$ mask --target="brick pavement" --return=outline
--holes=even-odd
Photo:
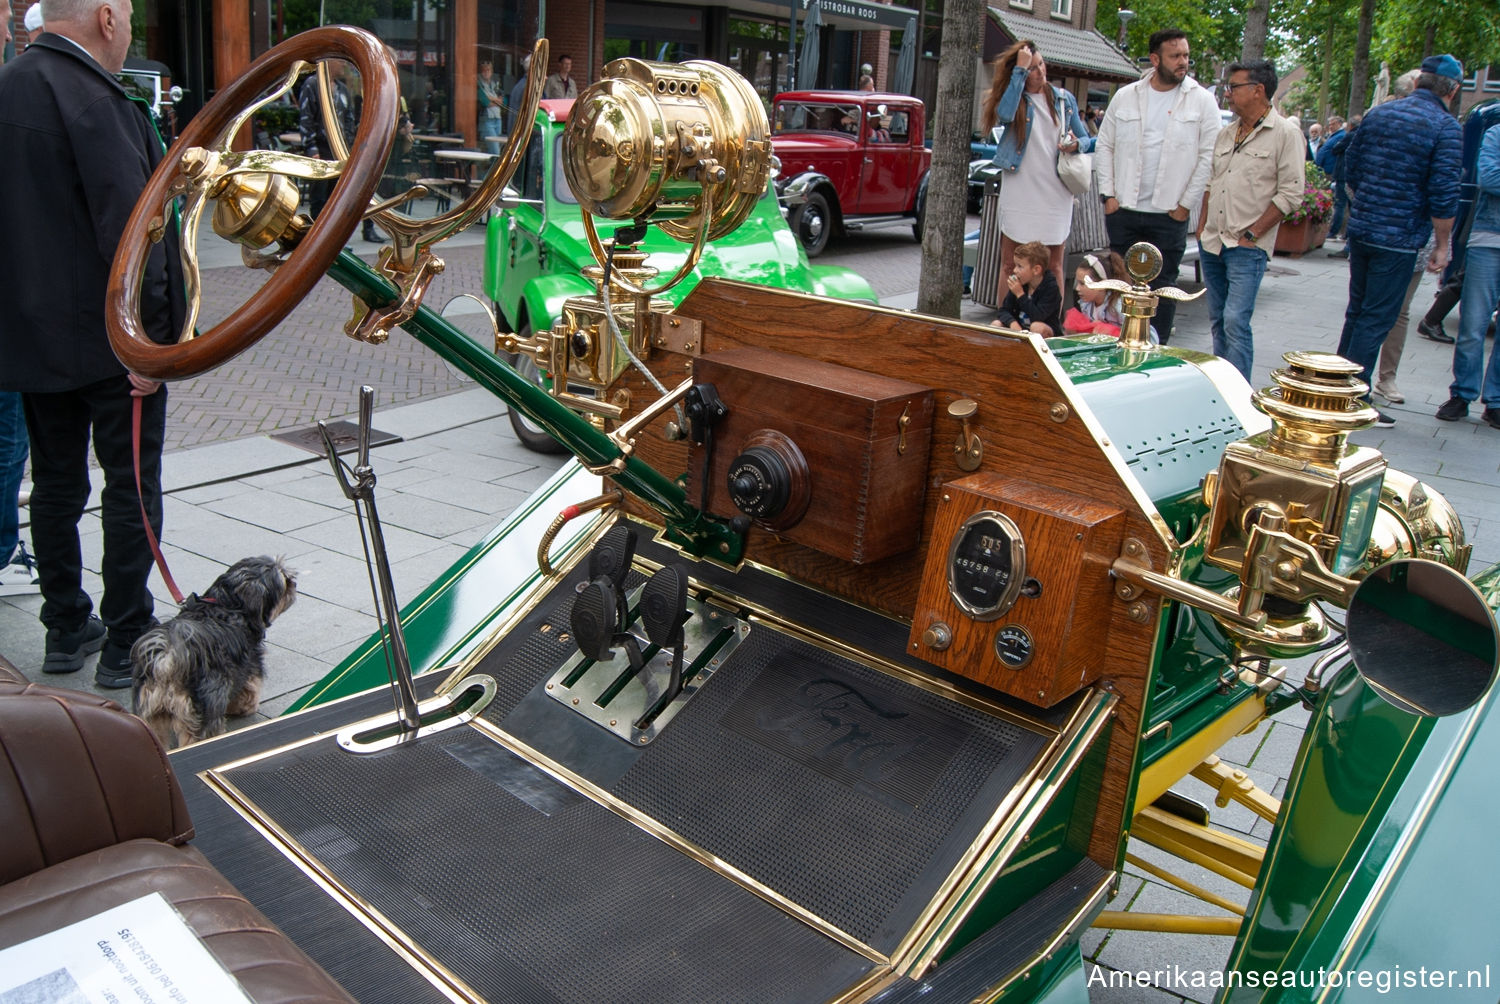
[[[169,451],[296,428],[352,412],[356,389],[364,383],[375,387],[381,408],[456,392],[470,382],[449,368],[430,350],[398,330],[383,347],[357,343],[341,331],[351,312],[351,296],[327,277],[267,337],[212,373],[173,384],[170,389],[165,449]],[[203,269],[202,329],[219,322],[260,287],[267,275],[234,265]],[[439,308],[460,291],[479,295],[483,244],[443,248],[441,253],[449,268],[434,281],[426,302]],[[471,311],[454,319],[463,330],[485,340],[483,315]]]

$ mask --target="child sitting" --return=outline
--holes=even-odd
[[[1077,307],[1069,310],[1064,318],[1063,329],[1068,334],[1108,334],[1118,337],[1123,325],[1122,294],[1114,291],[1088,288],[1086,280],[1099,281],[1113,278],[1129,282],[1123,258],[1113,250],[1103,250],[1085,254],[1084,263],[1076,270],[1074,288],[1077,299]]]
[[[1060,321],[1062,304],[1061,290],[1050,268],[1050,251],[1041,242],[1032,241],[1016,246],[1012,274],[1006,277],[1007,291],[993,326],[1034,333],[1044,337],[1060,334],[1062,330]]]
[[[1114,290],[1088,288],[1086,280],[1099,281],[1111,278],[1130,283],[1122,256],[1111,250],[1100,250],[1083,255],[1085,264],[1076,269],[1074,287],[1078,302],[1077,307],[1068,310],[1063,319],[1063,333],[1070,335],[1103,334],[1119,338],[1124,323],[1123,294]],[[1156,344],[1157,337],[1153,327],[1150,340]]]

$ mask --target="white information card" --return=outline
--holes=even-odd
[[[0,1004],[250,1004],[246,995],[163,896],[153,893],[60,929],[0,951]]]

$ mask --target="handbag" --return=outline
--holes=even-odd
[[[1093,172],[1092,155],[1076,150],[1070,153],[1059,148],[1056,161],[1056,171],[1065,188],[1074,196],[1085,194],[1091,189]],[[1070,128],[1066,128],[1070,123],[1065,103],[1060,96],[1057,101],[1059,120],[1066,126],[1059,147],[1071,140],[1077,141]]]

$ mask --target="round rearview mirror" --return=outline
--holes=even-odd
[[[1347,612],[1347,635],[1351,654],[1358,672],[1382,698],[1401,710],[1428,716],[1448,716],[1471,708],[1486,694],[1496,678],[1500,634],[1491,610],[1471,582],[1451,567],[1428,560],[1404,559],[1391,561],[1372,571],[1356,590]]]

